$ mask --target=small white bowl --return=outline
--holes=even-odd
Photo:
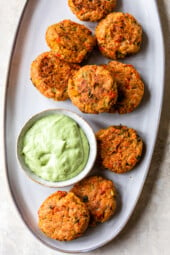
[[[28,176],[29,177],[34,181],[40,184],[50,187],[54,188],[54,187],[58,188],[59,187],[64,187],[72,185],[86,177],[92,169],[96,159],[97,153],[97,145],[95,135],[92,129],[88,123],[81,117],[77,114],[69,110],[63,109],[51,109],[49,110],[43,111],[35,115],[30,119],[28,120],[22,129],[18,137],[17,144],[17,157],[22,168]],[[81,127],[85,134],[88,140],[89,144],[89,155],[87,163],[84,168],[79,174],[72,178],[67,180],[54,182],[45,180],[33,173],[25,163],[24,158],[21,153],[22,149],[22,145],[23,137],[24,137],[26,133],[35,122],[43,117],[53,114],[57,114],[56,113],[62,114],[67,116],[71,118]]]

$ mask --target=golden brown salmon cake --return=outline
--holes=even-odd
[[[115,8],[116,4],[117,1],[115,0],[68,0],[68,4],[74,14],[81,20],[85,21],[89,21],[94,22],[92,21],[97,21],[103,18]]]
[[[79,197],[80,197],[83,202],[86,203],[88,209],[90,213],[90,226],[94,226],[98,223],[102,223],[106,221],[115,213],[116,207],[116,190],[114,185],[112,181],[104,178],[100,176],[92,176],[84,179],[78,183],[74,185],[74,186],[71,191],[77,195]]]
[[[77,238],[82,235],[87,228],[89,223],[89,212],[86,206],[74,193],[70,192],[68,193],[64,191],[57,191],[51,195],[43,202],[38,211],[39,220],[38,224],[41,231],[45,233],[50,238],[62,241],[68,241]]]
[[[117,97],[117,86],[114,79],[112,74],[105,68],[101,66],[93,65],[87,65],[82,67],[77,71],[73,77],[69,79],[68,88],[68,92],[69,96],[72,101],[82,112],[89,113],[93,113],[108,112],[112,106],[116,103]]]
[[[32,82],[39,91],[45,96],[52,99],[60,101],[64,101],[64,100],[68,99],[68,94],[67,90],[68,86],[68,80],[80,67],[79,65],[75,64],[68,63],[64,61],[59,59],[54,52],[46,52],[39,55],[33,62],[32,61],[30,74]]]
[[[91,52],[93,48],[96,44],[96,40],[95,36],[92,36],[92,33],[88,28],[81,24],[76,23],[70,20],[64,20],[60,22],[52,25],[47,28],[46,35],[46,41],[51,50],[54,50],[59,58],[68,62],[75,63],[79,63],[83,61],[83,60],[87,55],[87,54]]]
[[[121,126],[111,126],[105,129],[102,129],[97,132],[96,135],[97,140],[98,144],[98,149],[99,157],[102,162],[103,166],[111,171],[118,173],[124,173],[129,171],[134,168],[135,165],[137,164],[141,157],[143,148],[143,142],[142,140],[134,129],[123,126],[119,125]]]
[[[104,19],[99,22],[95,30],[96,35],[99,48],[102,54],[107,57],[113,59],[123,58],[127,55],[133,54],[137,53],[140,49],[142,41],[142,28],[141,26],[133,16],[127,13],[118,12],[114,12],[107,15]]]
[[[141,79],[140,75],[133,65],[127,64],[122,63],[117,61],[112,61],[108,63],[107,67],[113,74],[117,84],[118,92],[118,98],[116,104],[111,108],[110,112],[117,112],[121,114],[128,113],[134,111],[135,109],[140,103],[143,97],[144,93],[144,84]]]

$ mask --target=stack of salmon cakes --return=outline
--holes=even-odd
[[[94,30],[94,35],[91,30],[84,25],[65,19],[48,27],[45,34],[45,40],[50,50],[43,53],[36,57],[31,66],[30,74],[32,83],[38,90],[44,96],[57,101],[63,101],[69,99],[81,112],[89,114],[110,113],[126,114],[134,111],[140,104],[144,95],[144,84],[139,72],[133,65],[118,61],[130,55],[136,54],[140,51],[142,43],[142,27],[132,14],[114,11],[118,0],[68,0],[68,5],[75,16],[81,21],[98,22]],[[105,178],[99,175],[89,176],[77,183],[68,191],[56,191],[44,200],[38,210],[38,225],[42,232],[46,234],[50,238],[61,241],[69,241],[77,238],[83,235],[89,226],[94,227],[109,220],[116,213],[117,205],[117,191],[113,181]],[[123,174],[133,170],[140,161],[143,153],[144,142],[135,129],[121,124],[119,125],[112,125],[101,129],[96,132],[96,139],[98,147],[98,160],[102,169],[106,169],[117,174]],[[84,64],[87,59],[95,47],[98,51],[98,53],[110,60],[105,64]]]
[[[87,230],[88,226],[95,227],[97,224],[105,222],[111,218],[115,214],[117,205],[116,198],[116,190],[115,186],[112,181],[104,178],[100,176],[90,176],[81,181],[74,185],[72,189],[68,192],[64,191],[58,191],[52,194],[44,200],[40,207],[38,211],[38,225],[42,232],[51,238],[56,240],[63,241],[69,241],[77,238],[83,235],[86,230]]]
[[[144,93],[144,84],[138,72],[133,65],[126,64],[116,61],[112,61],[105,65],[100,66],[94,65],[87,65],[81,68],[69,79],[68,86],[68,93],[71,100],[73,104],[77,106],[82,112],[87,113],[99,113],[103,112],[124,114],[125,113],[129,113],[135,110],[142,100]]]
[[[86,21],[99,21],[96,27],[93,35],[90,29],[83,25],[67,19],[61,21],[48,27],[45,34],[45,39],[51,51],[40,54],[32,63],[30,75],[32,83],[46,97],[59,101],[63,101],[69,99],[81,112],[95,114],[104,112],[111,113],[120,113],[120,114],[132,112],[140,103],[143,97],[144,91],[144,84],[137,70],[132,65],[121,63],[116,60],[138,52],[140,49],[142,41],[142,27],[135,18],[131,14],[113,11],[117,3],[115,0],[110,1],[98,0],[89,1],[79,0],[67,0],[71,11],[81,20]],[[103,66],[93,65],[83,65],[84,61],[97,45],[101,54],[109,58],[114,60]]]
[[[53,99],[57,101],[63,101],[68,99],[68,81],[72,76],[76,70],[80,69],[79,63],[91,52],[93,48],[96,44],[96,39],[88,28],[83,25],[77,23],[70,20],[64,20],[48,27],[46,33],[46,41],[51,50],[51,51],[40,54],[31,64],[30,77],[32,82],[37,89],[45,96]]]

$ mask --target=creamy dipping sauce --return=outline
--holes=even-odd
[[[74,120],[67,116],[62,114],[53,114],[46,116],[35,122],[33,126],[28,130],[23,138],[22,153],[26,164],[30,169],[33,173],[45,180],[56,182],[57,181],[63,181],[71,178],[77,175],[82,171],[86,164],[88,160],[89,152],[89,144],[86,135],[80,127]]]

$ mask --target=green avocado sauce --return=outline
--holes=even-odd
[[[83,131],[77,123],[72,119],[64,115],[60,114],[53,114],[46,116],[35,122],[33,126],[28,130],[23,138],[23,143],[22,152],[26,164],[31,170],[35,174],[45,180],[56,182],[57,181],[63,181],[71,178],[77,175],[82,171],[86,164],[88,160],[89,152],[89,144],[86,136]]]

